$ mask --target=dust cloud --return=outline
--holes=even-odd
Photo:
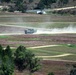
[[[72,27],[74,26],[70,25],[68,27],[60,28],[56,28],[46,29],[42,29],[42,28],[37,30],[37,32],[33,34],[56,34],[69,33],[76,33],[76,26]]]

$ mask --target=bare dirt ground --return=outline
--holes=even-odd
[[[27,35],[23,34],[21,35],[10,35],[4,38],[0,38],[0,44],[4,46],[6,46],[10,44],[11,47],[17,47],[15,46],[23,45],[27,47],[31,47],[40,46],[50,45],[63,44],[76,44],[76,35],[74,34],[62,34],[50,35],[52,34],[46,35],[36,35],[32,34],[34,35],[29,34]]]
[[[9,32],[11,36],[12,33],[18,33],[16,34],[20,33],[24,33],[25,28],[18,27],[14,26],[6,26],[2,25],[4,26],[0,26],[0,34],[1,34],[5,33],[3,34],[9,35]]]
[[[36,75],[46,75],[50,72],[52,72],[56,75],[69,75],[71,68],[72,70],[72,65],[75,64],[76,64],[76,62],[74,62],[62,61],[48,60],[43,60],[42,62],[41,60],[42,68],[38,71],[33,74]],[[26,75],[24,74],[29,75],[24,71],[23,73],[19,73],[17,70],[15,73],[15,75],[20,75],[18,74],[22,75]]]

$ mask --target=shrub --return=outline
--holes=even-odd
[[[54,73],[53,72],[49,72],[48,75],[54,75]]]

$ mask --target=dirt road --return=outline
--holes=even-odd
[[[58,57],[62,57],[72,55],[74,54],[67,53],[67,54],[56,55],[52,56],[36,56],[38,57],[47,58],[52,57],[56,57],[54,58]]]
[[[70,6],[72,7],[68,7],[60,8],[48,9],[45,11],[50,11],[61,10],[73,9],[76,8],[76,6]]]
[[[51,47],[58,46],[62,46],[60,45],[44,45],[46,46],[42,46],[30,47],[28,48],[35,49],[40,48]]]

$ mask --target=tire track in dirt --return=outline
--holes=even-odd
[[[55,61],[59,61],[72,62],[76,62],[76,61],[68,60],[56,59],[49,59],[47,58],[52,58],[63,57],[73,55],[75,55],[70,53],[66,53],[64,54],[59,55],[47,56],[37,56],[35,57],[43,58],[43,60],[48,60]],[[31,47],[26,48],[28,49],[32,49],[39,48],[50,47],[59,46],[61,45],[45,45],[47,46],[43,46]],[[11,49],[16,49],[16,47],[11,47]],[[4,49],[6,49],[5,47]]]
[[[36,56],[38,57],[47,58],[52,57],[56,57],[54,58],[58,57],[62,57],[72,55],[74,54],[67,53],[67,54],[56,55],[52,56]]]
[[[25,33],[4,33],[2,34],[1,32],[0,36],[5,35],[21,35]]]
[[[62,46],[60,45],[44,45],[46,46],[42,46],[30,47],[28,48],[35,49],[40,48],[51,47],[58,46]]]

